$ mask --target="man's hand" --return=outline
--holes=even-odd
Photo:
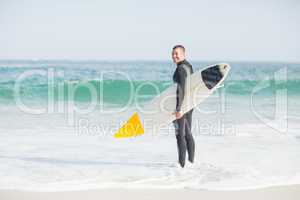
[[[177,111],[173,113],[175,115],[176,119],[179,119],[183,116],[182,115],[181,111]]]

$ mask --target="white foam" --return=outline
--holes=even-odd
[[[146,136],[125,140],[116,140],[108,136],[86,135],[77,135],[72,129],[38,130],[22,129],[22,134],[15,134],[15,130],[6,130],[0,142],[0,188],[11,189],[51,191],[64,190],[80,190],[100,188],[190,188],[197,189],[230,190],[264,187],[272,185],[283,185],[300,183],[300,148],[299,141],[293,137],[283,136],[278,137],[238,136],[225,137],[201,135],[196,135],[196,163],[193,167],[182,170],[174,165],[177,159],[176,141],[174,135],[167,135],[154,137]],[[268,131],[268,129],[262,130],[259,126],[260,131]],[[244,132],[250,126],[246,125]]]

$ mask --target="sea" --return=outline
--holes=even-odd
[[[196,143],[195,164],[188,163],[183,170],[178,166],[177,147],[173,123],[154,132],[137,137],[125,139],[114,139],[113,134],[131,115],[173,84],[172,76],[177,66],[170,61],[142,61],[56,60],[0,60],[0,189],[10,189],[40,191],[82,190],[104,188],[164,188],[224,190],[237,190],[266,187],[276,185],[300,184],[300,63],[278,62],[199,61],[189,60],[195,71],[220,62],[226,62],[231,66],[231,70],[223,85],[208,98],[194,109],[193,115],[192,132]]]

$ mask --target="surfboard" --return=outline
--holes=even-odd
[[[131,116],[124,124],[114,135],[115,138],[125,138],[137,136],[145,134],[147,132],[150,134],[158,133],[160,129],[165,127],[169,124],[176,119],[174,114],[176,105],[176,94],[177,84],[174,84],[171,86],[145,105]],[[181,108],[181,112],[184,114],[192,109],[197,106],[212,94],[216,89],[220,87],[226,78],[230,70],[229,64],[225,63],[220,63],[208,66],[201,70],[195,72],[191,75],[186,78],[186,86],[184,98]]]

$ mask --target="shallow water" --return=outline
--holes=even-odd
[[[152,134],[125,140],[115,140],[111,136],[118,127],[128,118],[138,105],[142,105],[172,84],[171,79],[175,66],[168,62],[149,61],[145,62],[53,61],[0,61],[0,136],[0,188],[40,190],[66,190],[110,187],[183,188],[233,189],[262,187],[272,185],[300,183],[300,133],[300,64],[290,63],[265,63],[237,62],[229,63],[233,69],[224,86],[202,104],[195,109],[193,117],[193,132],[196,142],[196,163],[182,170],[176,166],[177,156],[176,143],[172,125]],[[198,69],[217,62],[191,62],[194,68]],[[136,101],[132,97],[144,95]],[[90,112],[84,109],[92,105]],[[20,90],[16,93],[16,85]]]

